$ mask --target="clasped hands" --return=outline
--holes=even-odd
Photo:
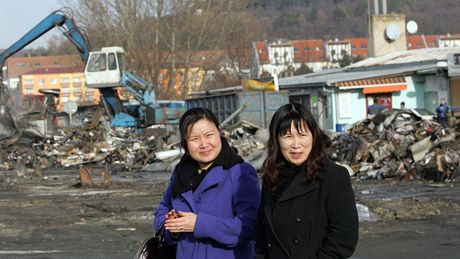
[[[197,214],[190,212],[185,212],[177,211],[177,212],[173,209],[167,213],[165,217],[165,223],[164,225],[166,230],[168,230],[172,233],[190,232],[194,231]]]

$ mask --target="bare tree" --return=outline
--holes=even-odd
[[[163,98],[184,98],[188,92],[191,78],[197,66],[202,66],[201,59],[197,54],[202,50],[218,50],[227,49],[233,67],[239,75],[241,70],[240,66],[245,64],[244,58],[257,29],[251,26],[254,22],[246,9],[252,0],[224,0],[220,1],[204,0],[84,0],[76,1],[66,0],[67,4],[72,9],[74,18],[87,34],[93,49],[98,49],[104,46],[121,46],[126,50],[127,62],[130,70],[134,70],[143,77],[157,86],[157,93]],[[219,71],[217,66],[213,71]]]

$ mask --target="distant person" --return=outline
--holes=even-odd
[[[377,98],[374,98],[373,100],[373,104],[368,107],[368,113],[369,115],[373,115],[377,114],[381,112],[386,108],[383,104],[379,103]]]
[[[450,109],[450,108],[445,98],[441,98],[440,100],[440,104],[437,108],[436,110],[437,114],[437,121],[442,124],[447,124],[448,113]]]
[[[274,114],[269,125],[269,139],[267,145],[267,155],[262,168],[262,196],[258,224],[256,230],[256,247],[258,258],[273,259],[338,258],[346,258],[352,255],[358,242],[359,226],[355,198],[349,174],[345,168],[329,160],[325,149],[330,145],[330,139],[323,133],[310,110],[298,103],[282,105]]]
[[[254,258],[255,252],[253,239],[260,198],[260,192],[257,174],[255,168],[243,160],[220,134],[218,120],[209,109],[197,107],[187,110],[180,119],[179,126],[182,148],[186,151],[173,171],[173,175],[161,201],[155,211],[154,226],[157,231],[164,224],[165,228],[164,237],[167,243],[177,244],[176,259],[202,259],[206,258],[233,259],[247,259]]]
[[[405,108],[406,110],[405,106],[405,102],[404,101],[400,103],[400,109],[404,110]]]

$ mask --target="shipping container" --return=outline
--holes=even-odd
[[[286,89],[282,91],[250,91],[236,92],[224,94],[217,94],[198,97],[186,100],[187,108],[198,107],[206,107],[213,111],[213,112],[221,123],[241,107],[245,106],[241,113],[229,122],[229,124],[236,124],[240,120],[244,120],[263,128],[267,128],[274,113],[280,106],[289,102],[289,93]]]

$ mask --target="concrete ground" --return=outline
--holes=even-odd
[[[17,177],[14,172],[0,172],[0,258],[132,258],[143,239],[152,234],[151,225],[153,218],[153,211],[163,192],[171,173],[145,172],[123,172],[113,173],[114,183],[107,187],[83,188],[76,186],[79,181],[78,169],[58,169],[45,171],[41,179],[28,174],[23,177]],[[383,181],[369,182],[353,181],[358,203],[366,205],[380,220],[360,223],[360,238],[354,258],[458,258],[460,250],[460,184],[435,184],[423,182],[409,182]],[[100,173],[103,169],[92,169],[93,176]]]

